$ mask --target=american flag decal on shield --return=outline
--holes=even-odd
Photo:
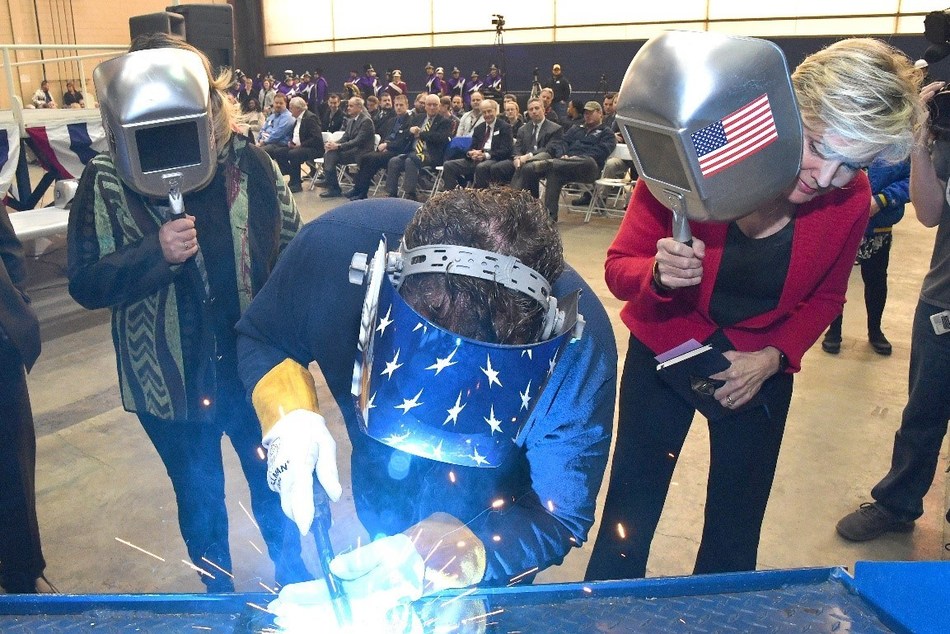
[[[718,121],[690,134],[698,158],[702,175],[707,178],[732,165],[738,163],[768,146],[778,138],[772,112],[767,95],[764,94]]]

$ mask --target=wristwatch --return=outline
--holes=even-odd
[[[780,355],[779,358],[779,372],[782,373],[786,371],[789,365],[789,361],[787,356],[783,351],[779,350]]]

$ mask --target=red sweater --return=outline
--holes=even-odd
[[[870,189],[866,175],[861,172],[846,188],[830,192],[797,207],[789,267],[778,306],[774,309],[722,329],[737,350],[751,352],[771,345],[785,353],[789,360],[789,372],[799,371],[802,357],[843,308],[850,271],[868,219]],[[607,255],[605,276],[608,287],[617,298],[627,301],[620,316],[635,337],[659,354],[691,338],[703,341],[719,328],[709,315],[709,306],[727,235],[727,223],[690,223],[692,234],[706,244],[703,279],[699,285],[660,294],[652,285],[652,269],[658,239],[672,235],[672,213],[652,196],[644,183],[640,181],[636,186],[625,217]]]

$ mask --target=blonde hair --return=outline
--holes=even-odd
[[[854,162],[867,163],[878,157],[889,162],[900,162],[908,156],[914,143],[914,131],[923,121],[923,108],[917,99],[924,75],[903,53],[879,40],[870,38],[851,38],[839,41],[807,57],[792,73],[792,80],[805,127],[824,133],[824,143],[837,154]]]
[[[232,82],[232,74],[229,68],[221,68],[216,76],[207,57],[199,50],[190,44],[177,37],[162,33],[153,33],[136,37],[131,46],[129,51],[163,48],[176,48],[191,51],[198,55],[202,61],[209,80],[209,98],[211,115],[212,131],[218,153],[230,141],[235,123],[235,112],[227,98],[227,90]]]

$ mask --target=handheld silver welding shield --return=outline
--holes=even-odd
[[[647,41],[631,62],[623,80],[617,103],[617,119],[637,168],[654,197],[677,214],[696,221],[731,221],[746,215],[790,189],[799,171],[803,144],[802,122],[785,58],[778,46],[766,40],[707,32],[669,31]]]
[[[184,194],[201,189],[209,183],[214,174],[216,157],[209,103],[209,81],[202,59],[192,51],[172,48],[161,48],[131,52],[99,64],[94,72],[103,123],[117,172],[128,187],[142,195],[158,198],[166,197],[174,188]]]

